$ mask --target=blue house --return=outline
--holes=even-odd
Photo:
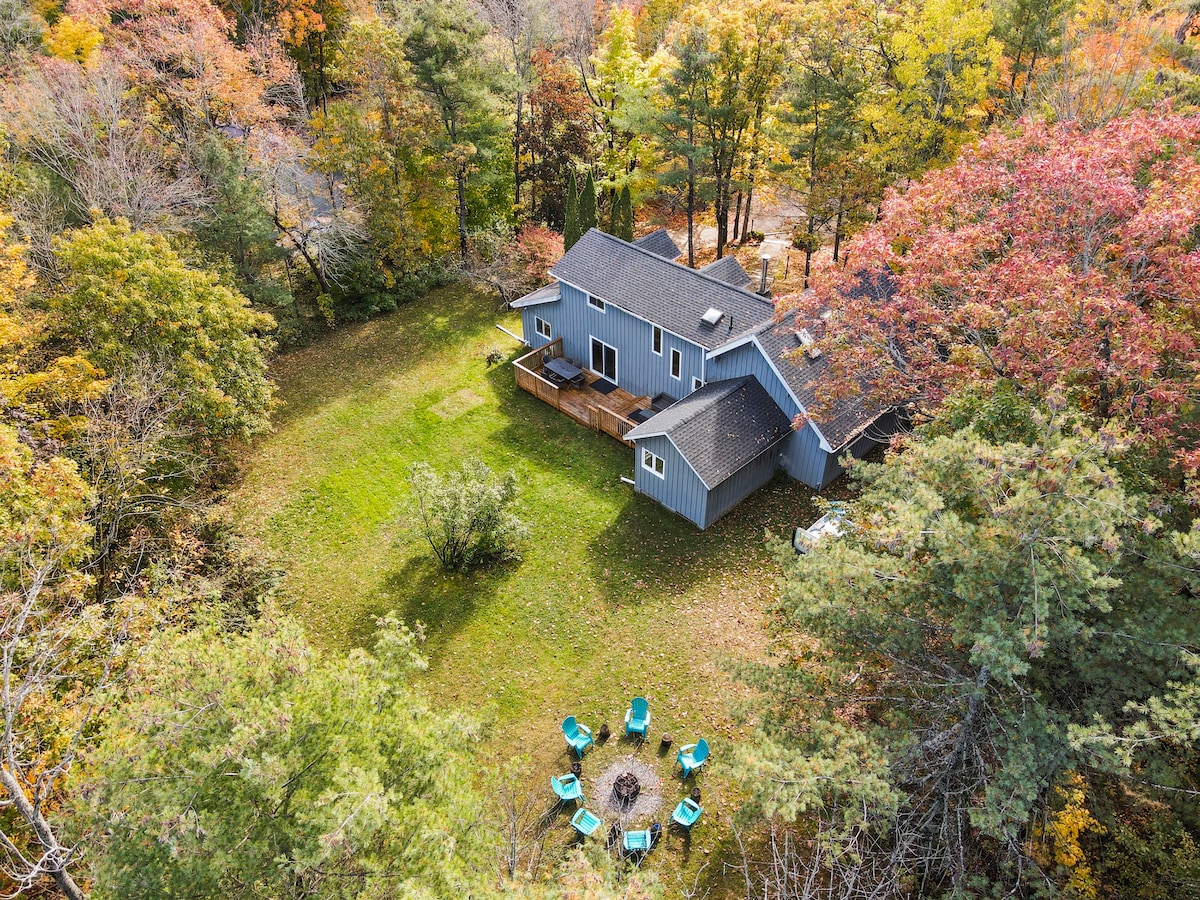
[[[525,342],[533,349],[516,361],[518,385],[587,425],[615,436],[635,449],[635,488],[705,529],[780,470],[819,491],[844,471],[837,459],[847,452],[858,457],[888,437],[897,425],[894,414],[865,407],[859,398],[842,402],[820,418],[808,414],[827,367],[805,331],[777,323],[772,301],[747,289],[753,281],[731,256],[696,271],[675,262],[680,252],[664,230],[630,243],[592,228],[550,270],[556,281],[512,303],[521,311]]]

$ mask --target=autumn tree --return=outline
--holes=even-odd
[[[315,165],[331,179],[337,179],[363,211],[363,226],[368,237],[363,250],[364,264],[354,269],[359,275],[338,285],[344,314],[356,314],[352,304],[370,303],[367,313],[394,306],[392,298],[421,290],[429,280],[436,260],[452,249],[454,194],[448,188],[451,175],[450,163],[437,152],[437,142],[429,139],[440,128],[436,115],[417,88],[411,67],[405,55],[405,33],[398,22],[380,19],[352,22],[338,45],[336,60],[330,70],[346,88],[343,98],[329,103],[326,112],[313,115]],[[377,298],[364,298],[372,284],[377,285]]]
[[[648,178],[644,171],[650,163],[650,145],[645,136],[645,119],[648,109],[648,98],[653,86],[653,80],[636,45],[635,13],[631,7],[619,6],[609,11],[609,22],[599,38],[595,53],[590,60],[590,73],[585,66],[583,84],[592,102],[592,116],[602,183],[607,193],[611,193],[630,181],[636,183]]]
[[[522,177],[530,183],[529,205],[533,219],[556,229],[562,228],[565,222],[569,192],[566,187],[570,173],[578,166],[586,164],[591,158],[592,133],[588,116],[590,103],[578,77],[565,61],[543,49],[535,52],[533,60],[537,83],[528,96],[529,113],[521,143],[529,158],[522,168]]]
[[[65,290],[52,299],[53,330],[64,339],[75,342],[94,364],[115,375],[142,357],[161,358],[170,364],[164,376],[183,399],[181,417],[195,429],[195,436],[246,436],[264,429],[272,391],[266,376],[265,354],[271,346],[268,334],[273,324],[268,315],[249,310],[245,298],[218,282],[212,274],[189,268],[163,238],[136,231],[123,221],[99,220],[95,225],[66,234],[58,249],[66,274]]]
[[[863,118],[878,135],[874,148],[894,177],[915,177],[931,165],[952,159],[958,149],[980,130],[989,117],[985,104],[998,75],[1002,46],[994,36],[993,6],[981,0],[927,0],[903,7],[899,19],[885,29],[888,63],[884,69],[883,90],[876,92],[864,106]]]
[[[477,194],[473,199],[469,188],[495,178],[489,167],[495,164],[497,123],[493,106],[502,88],[498,74],[488,63],[481,47],[486,28],[475,22],[461,0],[421,0],[414,13],[411,28],[405,39],[405,53],[412,68],[416,86],[427,98],[440,120],[442,133],[433,146],[436,154],[449,158],[453,174],[458,224],[459,250],[464,261],[468,254],[468,235],[474,219],[479,224],[487,224],[488,211],[479,204],[473,213],[469,200],[482,200]]]
[[[60,455],[38,460],[10,425],[0,423],[0,603],[4,607],[0,627],[0,715],[4,716],[0,737],[0,809],[0,865],[18,894],[42,889],[49,879],[68,900],[81,900],[85,896],[76,877],[77,847],[63,836],[63,823],[55,820],[62,803],[62,782],[75,763],[82,736],[92,725],[93,712],[118,669],[113,667],[124,643],[121,610],[90,606],[86,600],[87,578],[75,568],[88,554],[91,532],[86,520],[90,492],[74,464]]]
[[[836,392],[864,389],[874,404],[907,406],[917,416],[932,414],[946,396],[971,383],[1012,383],[1029,396],[1064,400],[1084,410],[1096,422],[1122,422],[1146,440],[1168,447],[1186,428],[1186,413],[1194,397],[1194,368],[1198,362],[1195,310],[1200,263],[1193,232],[1200,220],[1200,134],[1196,119],[1164,113],[1135,115],[1088,133],[1070,125],[1027,124],[1013,137],[995,132],[953,165],[888,198],[880,220],[853,241],[850,271],[826,270],[812,298],[797,298],[803,325],[824,329],[819,345],[827,352]]]
[[[1197,574],[1145,497],[1126,485],[1113,462],[1123,449],[1108,435],[1093,434],[1067,417],[1044,414],[1008,390],[998,405],[985,391],[962,403],[950,417],[976,423],[918,434],[900,455],[855,470],[864,491],[844,512],[847,529],[802,556],[781,547],[786,584],[776,614],[779,666],[756,675],[769,697],[761,744],[742,755],[741,767],[759,810],[787,821],[819,809],[838,865],[888,897],[917,882],[931,895],[986,894],[1034,895],[1065,876],[1036,863],[1033,836],[1057,788],[1071,789],[1076,772],[1124,780],[1125,790],[1148,790],[1136,775],[1073,738],[1072,727],[1138,719],[1135,707],[1167,693],[1170,682],[1190,678],[1188,648],[1197,638],[1188,590]],[[1172,748],[1159,745],[1164,795],[1187,784],[1187,764],[1171,766]]]
[[[717,229],[717,255],[720,259],[728,242],[734,180],[749,146],[751,136],[774,97],[782,78],[789,6],[762,0],[740,0],[734,3],[704,3],[686,8],[679,18],[679,27],[693,32],[688,42],[697,45],[687,52],[705,65],[689,73],[699,84],[695,99],[686,103],[687,112],[696,119],[693,132],[704,152],[705,176],[709,183]]]

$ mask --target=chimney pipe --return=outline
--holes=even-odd
[[[728,330],[731,334],[733,327],[733,318],[731,314],[729,317],[728,328]]]
[[[761,264],[760,287],[758,293],[765,296],[767,292],[768,272],[770,257],[767,253],[761,256]]]

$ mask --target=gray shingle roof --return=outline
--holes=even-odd
[[[674,242],[665,229],[659,229],[633,241],[633,244],[665,259],[674,260],[680,256],[682,251]]]
[[[667,260],[592,228],[550,270],[552,275],[709,350],[713,349],[773,318],[775,308],[771,302],[700,272]],[[712,307],[726,313],[715,326],[705,324],[700,319]]]
[[[756,333],[757,339],[795,396],[806,410],[812,411],[817,405],[818,385],[828,370],[828,362],[824,355],[812,360],[801,348],[801,343],[795,338],[796,326],[791,320],[783,323],[769,323]],[[812,420],[835,451],[842,449],[886,411],[867,407],[861,393],[832,402],[830,410],[819,415],[810,413]]]
[[[698,271],[736,287],[744,288],[750,285],[752,280],[742,267],[736,258],[732,256],[727,256],[701,267]]]
[[[626,434],[626,439],[633,440],[658,435],[666,435],[685,458],[710,490],[720,484],[761,453],[787,436],[791,430],[791,422],[754,376],[749,375],[705,385]]]

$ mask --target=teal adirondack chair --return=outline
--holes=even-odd
[[[689,798],[684,798],[677,806],[674,810],[671,817],[672,821],[689,831],[699,818],[703,810],[699,804]]]
[[[645,853],[651,849],[652,839],[651,833],[649,829],[643,830],[627,831],[623,833],[622,842],[622,847],[626,853]]]
[[[636,697],[631,701],[631,705],[625,716],[625,725],[626,733],[639,733],[643,738],[647,736],[651,718],[647,700],[642,697]]]
[[[575,716],[569,716],[562,722],[562,728],[567,744],[576,750],[578,757],[582,757],[584,749],[593,744],[592,731],[587,727],[576,722]]]
[[[561,802],[578,801],[582,799],[582,789],[578,778],[572,774],[567,774],[560,777],[551,776],[552,790]]]
[[[697,743],[685,746],[680,749],[677,758],[683,769],[683,778],[687,778],[691,773],[701,767],[709,756],[709,748],[705,739],[700,739]]]
[[[586,808],[580,807],[571,819],[571,825],[583,836],[589,836],[593,833],[603,824],[602,820],[590,812]]]

